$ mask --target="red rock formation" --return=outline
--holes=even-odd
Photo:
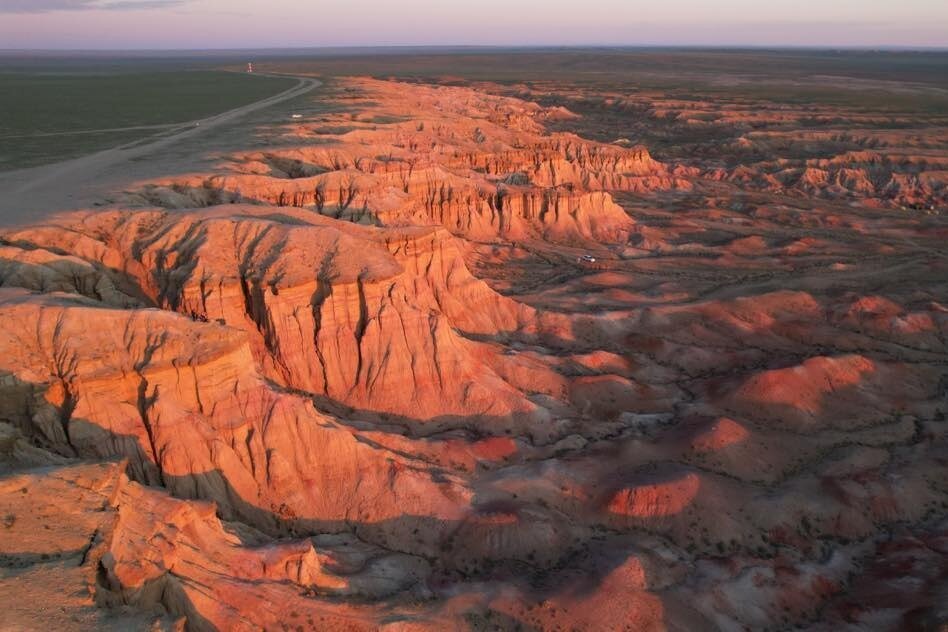
[[[0,579],[0,595],[37,594],[47,589],[43,584],[58,575],[80,579],[83,589],[66,607],[51,609],[47,621],[71,629],[95,628],[122,629],[149,627],[150,619],[161,629],[199,630],[269,628],[294,623],[311,629],[377,630],[382,612],[311,598],[316,594],[378,598],[414,586],[429,572],[425,561],[375,548],[346,537],[319,540],[275,541],[245,528],[237,530],[216,518],[214,504],[182,501],[127,480],[120,464],[66,466],[50,471],[36,471],[8,478],[0,489],[0,503],[13,519],[7,528],[0,555],[28,569],[13,579]],[[0,624],[11,629],[32,628],[31,612],[42,605],[7,600]],[[94,605],[135,610],[142,614],[106,617]],[[44,595],[61,603],[65,595]]]
[[[944,393],[948,334],[946,232],[939,214],[891,209],[903,201],[936,203],[944,193],[938,132],[878,131],[872,125],[909,124],[912,118],[851,111],[851,131],[823,129],[840,116],[825,107],[680,99],[654,93],[613,94],[598,85],[439,87],[341,78],[321,97],[337,106],[263,134],[257,149],[225,154],[208,172],[129,184],[120,204],[164,207],[77,212],[0,236],[0,628],[89,629],[600,629],[735,629],[813,625],[823,612],[834,625],[938,621],[940,533],[948,500]],[[661,138],[662,162],[624,138],[605,145],[555,128],[609,135],[618,121],[637,138]],[[582,115],[488,92],[529,94],[537,88],[547,101],[575,104]],[[889,534],[904,527],[919,541],[886,546]]]
[[[728,418],[719,418],[697,433],[692,439],[690,447],[700,453],[715,452],[744,442],[750,434],[740,423]]]
[[[64,226],[83,244],[97,243],[90,253],[100,264],[123,270],[153,303],[208,322],[220,322],[247,332],[253,354],[267,377],[293,389],[326,396],[356,408],[423,419],[456,415],[472,415],[500,419],[537,410],[476,359],[472,342],[457,335],[455,329],[481,336],[535,330],[536,312],[499,296],[469,274],[453,239],[444,230],[417,228],[384,231],[337,222],[306,211],[263,209],[256,207],[223,207],[214,212],[197,215],[133,214],[103,214],[80,217]],[[49,246],[55,237],[53,229],[10,233],[10,239]],[[101,273],[107,285],[111,276]]]
[[[361,114],[367,120],[412,116],[414,121],[355,126],[350,132],[332,135],[331,144],[241,155],[232,163],[235,173],[209,177],[199,175],[149,183],[131,198],[170,207],[206,206],[243,200],[279,206],[310,207],[322,214],[361,223],[396,225],[440,224],[456,235],[477,239],[541,237],[548,240],[624,242],[634,223],[604,190],[646,191],[689,186],[685,179],[651,157],[645,147],[625,148],[589,142],[570,134],[545,135],[537,121],[545,111],[514,100],[487,96],[466,89],[412,86],[410,97],[396,84],[361,80],[350,82],[367,109]],[[488,108],[494,115],[483,118],[475,108]]]
[[[84,298],[49,295],[37,296],[22,290],[4,289],[0,291],[0,314],[9,325],[0,336],[3,348],[17,349],[16,355],[6,353],[0,371],[8,376],[0,397],[5,404],[4,415],[34,439],[64,455],[91,458],[129,457],[129,470],[138,481],[162,485],[180,497],[213,499],[224,516],[239,518],[262,529],[277,533],[320,526],[333,532],[357,523],[380,542],[394,534],[408,532],[429,520],[424,533],[429,547],[439,540],[431,526],[461,516],[467,492],[453,480],[436,483],[395,454],[360,443],[343,425],[317,412],[308,400],[270,388],[256,371],[246,336],[233,327],[194,322],[183,316],[158,310],[127,311],[108,308]]]
[[[659,518],[678,514],[693,501],[700,488],[700,479],[694,473],[686,473],[666,480],[642,481],[616,491],[608,502],[608,511],[613,514],[638,518]]]

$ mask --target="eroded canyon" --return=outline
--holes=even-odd
[[[336,77],[313,96],[327,106],[265,130],[268,147],[217,153],[214,170],[135,181],[104,205],[0,231],[0,590],[3,626],[32,630],[40,602],[47,629],[331,630],[818,629],[941,629],[948,621],[948,218],[948,114],[907,119],[865,107],[772,104],[764,100],[681,101],[658,93],[625,93],[549,83],[452,85]]]

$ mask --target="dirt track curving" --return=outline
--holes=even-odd
[[[314,78],[300,77],[297,85],[276,95],[212,116],[163,127],[171,129],[169,133],[124,144],[113,148],[59,163],[0,174],[0,224],[11,225],[36,219],[38,212],[47,213],[52,210],[65,210],[78,207],[77,193],[87,184],[102,175],[120,169],[122,165],[167,148],[183,140],[206,133],[210,130],[255,112],[306,94],[322,84]]]

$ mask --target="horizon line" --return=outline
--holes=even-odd
[[[865,44],[838,45],[834,44],[705,44],[699,43],[677,44],[551,44],[360,44],[322,46],[316,45],[192,48],[170,47],[126,48],[19,48],[0,48],[0,54],[23,53],[58,53],[89,54],[114,53],[227,53],[260,52],[359,51],[397,51],[420,50],[457,51],[494,51],[498,50],[519,51],[542,50],[644,50],[648,49],[671,50],[771,51],[880,52],[948,52],[948,44],[927,46],[892,44],[881,45]]]

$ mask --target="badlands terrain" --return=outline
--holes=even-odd
[[[943,88],[849,77],[848,100],[821,99],[822,78],[795,100],[718,86],[700,98],[664,88],[549,78],[534,81],[328,76],[273,124],[243,123],[248,139],[200,149],[203,159],[155,174],[131,166],[87,207],[7,222],[0,232],[0,624],[2,630],[709,630],[946,630],[948,615],[948,114]]]

